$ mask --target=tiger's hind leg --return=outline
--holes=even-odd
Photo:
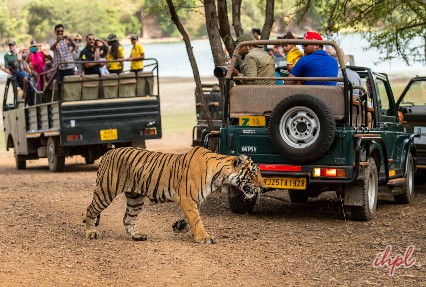
[[[144,196],[139,194],[126,192],[125,195],[127,199],[127,203],[126,212],[123,219],[123,223],[127,232],[131,235],[133,240],[138,241],[143,241],[147,240],[147,235],[139,232],[136,227],[135,222],[136,218],[142,209],[144,202]]]

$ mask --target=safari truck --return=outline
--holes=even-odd
[[[291,40],[285,39],[242,42],[236,48],[224,81],[224,117],[220,131],[207,134],[206,143],[213,137],[219,138],[218,153],[228,155],[246,154],[259,165],[264,182],[264,193],[274,189],[287,190],[292,203],[304,203],[311,197],[316,197],[324,191],[335,191],[351,212],[352,218],[356,220],[371,220],[375,214],[379,189],[392,195],[397,203],[408,203],[412,201],[414,190],[414,174],[416,149],[414,143],[416,135],[408,133],[398,119],[397,106],[386,74],[376,73],[371,68],[352,66],[347,67],[361,76],[362,86],[354,86],[348,79],[346,67],[340,47],[333,41]],[[277,78],[285,81],[284,85],[237,85],[233,82],[244,78],[231,76],[241,45],[283,45],[287,43],[305,45],[313,44],[332,45],[337,52],[337,58],[343,76],[330,78],[314,77]],[[228,188],[229,205],[232,211],[238,213],[250,212],[255,206],[257,199],[246,200],[241,192],[234,188]],[[287,85],[290,80],[303,81],[338,81],[338,86],[316,85]],[[245,79],[254,80],[262,78],[254,77]]]
[[[66,157],[80,155],[84,157],[87,164],[91,164],[108,150],[112,148],[128,146],[145,147],[145,141],[149,139],[157,139],[162,137],[160,107],[158,67],[158,63],[156,59],[145,59],[145,66],[144,71],[137,74],[130,72],[118,74],[100,75],[74,75],[65,77],[62,85],[58,85],[53,78],[53,88],[49,94],[46,90],[36,92],[35,106],[24,106],[20,89],[18,89],[13,78],[9,77],[6,82],[3,103],[3,121],[6,146],[7,151],[13,147],[17,169],[25,169],[27,160],[47,158],[50,171],[56,172],[63,171]]]
[[[416,183],[426,183],[426,77],[417,76],[411,79],[399,98],[397,102],[399,119],[409,133],[414,133],[420,135],[413,140],[416,148],[416,152],[415,157],[417,170],[415,176]]]

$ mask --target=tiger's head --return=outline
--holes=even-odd
[[[234,173],[230,176],[230,180],[229,184],[234,186],[243,192],[246,199],[250,199],[261,193],[264,185],[264,182],[261,175],[259,167],[248,157],[242,154],[234,158]]]

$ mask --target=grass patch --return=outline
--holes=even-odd
[[[187,113],[171,114],[171,113],[166,115],[162,114],[162,127],[163,133],[172,132],[177,132],[192,129],[196,122],[196,117],[194,112],[189,112]]]

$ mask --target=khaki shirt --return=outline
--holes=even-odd
[[[275,63],[272,57],[261,48],[252,48],[246,56],[241,66],[241,71],[238,75],[238,77],[275,77]],[[272,85],[276,84],[275,80],[248,80],[240,81],[244,84]]]

